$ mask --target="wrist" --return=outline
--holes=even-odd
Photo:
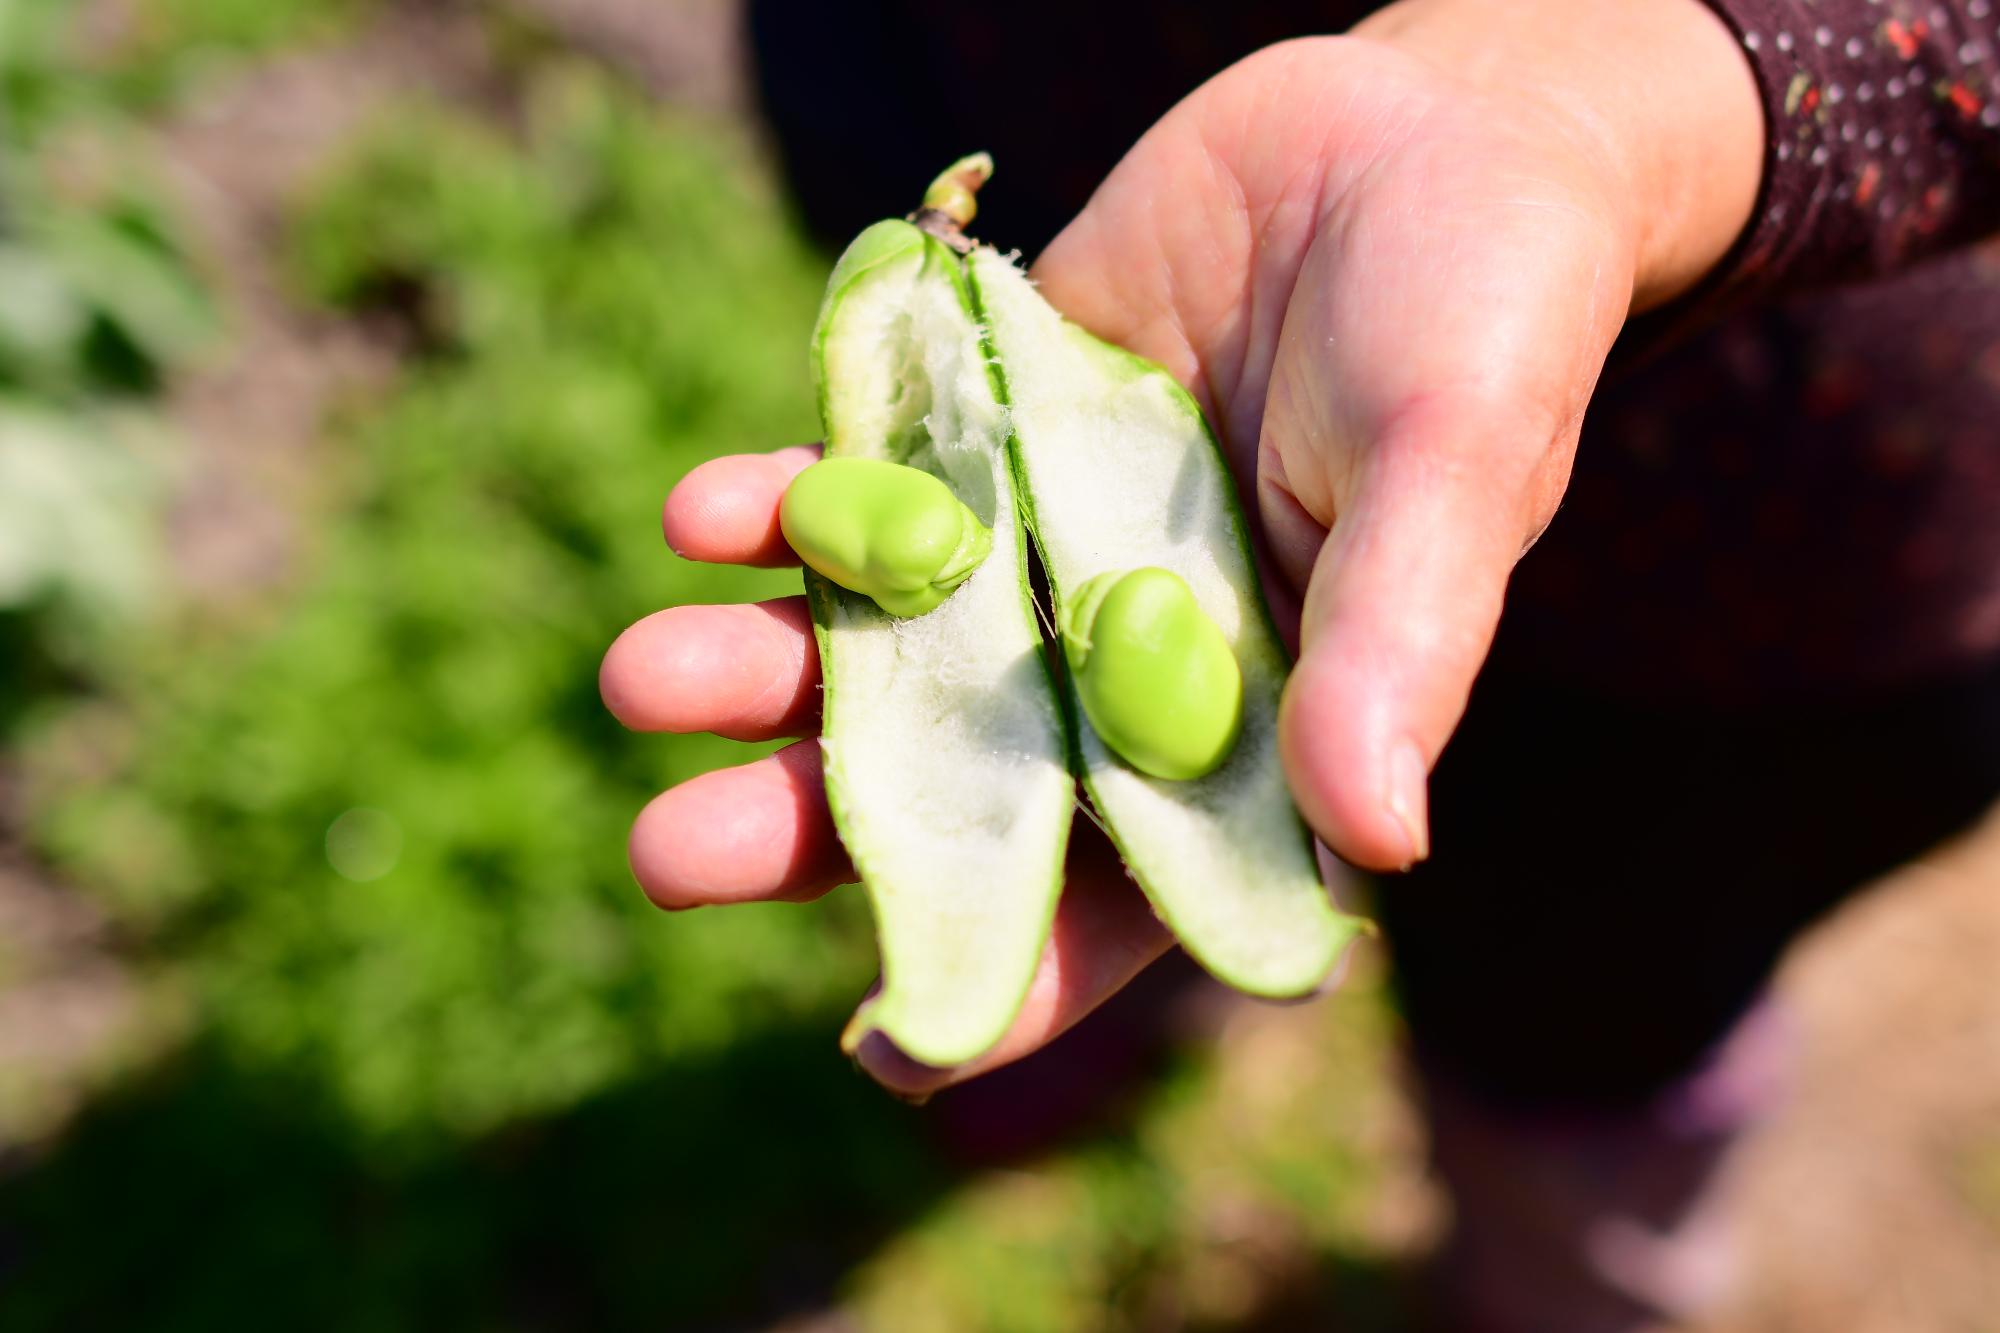
[[[1748,60],[1723,22],[1700,0],[1480,0],[1401,0],[1366,20],[1354,33],[1428,61],[1469,92],[1548,120],[1550,132],[1570,139],[1581,178],[1590,181],[1610,225],[1620,229],[1634,260],[1633,311],[1660,305],[1692,287],[1724,257],[1748,222],[1761,181],[1765,129],[1760,101]]]

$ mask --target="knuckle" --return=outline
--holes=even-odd
[[[1489,484],[1511,481],[1525,483],[1542,469],[1557,444],[1580,415],[1568,402],[1568,395],[1534,377],[1504,373],[1455,383],[1412,396],[1392,414],[1379,435],[1379,448],[1395,461]]]

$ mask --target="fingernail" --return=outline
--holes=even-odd
[[[923,1106],[937,1089],[935,1070],[910,1058],[882,1033],[870,1031],[855,1047],[851,1055],[855,1064],[893,1096],[911,1106]]]
[[[1427,767],[1421,752],[1413,741],[1405,739],[1392,751],[1389,762],[1386,804],[1406,836],[1408,847],[1408,865],[1427,858],[1430,850],[1427,819]]]

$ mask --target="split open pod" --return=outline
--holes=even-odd
[[[1363,923],[1337,912],[1320,880],[1311,840],[1287,792],[1277,747],[1277,704],[1289,663],[1262,599],[1234,486],[1200,409],[1163,368],[1097,340],[1059,317],[1011,260],[962,236],[991,162],[975,156],[942,174],[913,220],[876,223],[848,247],[830,281],[812,346],[828,459],[800,475],[781,512],[788,536],[805,560],[826,688],[823,740],[829,806],[875,910],[883,967],[882,989],[849,1026],[848,1047],[877,1029],[913,1058],[939,1066],[969,1062],[999,1041],[1021,1006],[1052,921],[1078,778],[1133,876],[1190,954],[1220,979],[1256,996],[1295,997],[1319,987]],[[1037,608],[1029,574],[1030,541],[1046,573],[1050,606]]]

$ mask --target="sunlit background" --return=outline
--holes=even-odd
[[[797,579],[682,563],[658,540],[658,502],[703,457],[813,438],[804,344],[829,257],[803,240],[759,126],[729,0],[0,0],[0,1163],[0,1326],[9,1329],[468,1329],[1097,1330],[1403,1328],[1444,1217],[1399,1080],[1378,958],[1332,1000],[1284,1009],[1239,1004],[1171,968],[1043,1059],[982,1089],[909,1108],[880,1093],[840,1056],[835,1036],[874,968],[859,896],[664,917],[645,905],[623,863],[628,820],[658,788],[757,751],[717,740],[628,736],[597,702],[596,661],[619,627],[663,605],[793,592]],[[1719,1329],[2000,1329],[2000,834],[1915,868],[1835,920],[1787,977],[1810,1027],[1800,1102],[1755,1145],[1736,1186],[1756,1231],[1752,1291]]]

